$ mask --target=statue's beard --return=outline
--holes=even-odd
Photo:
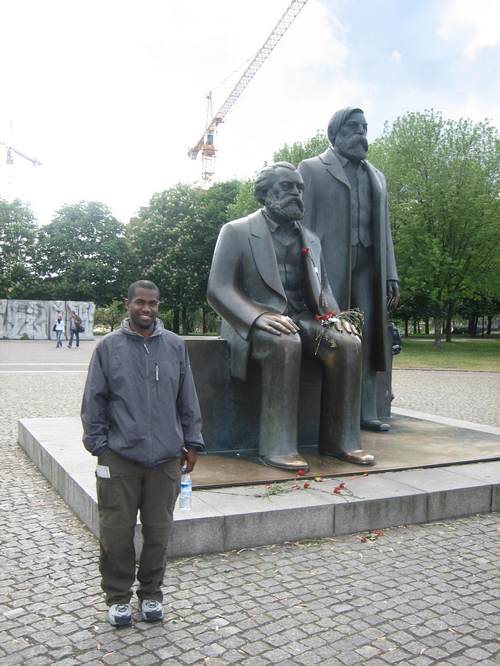
[[[343,140],[343,137],[337,137],[335,141],[335,146],[343,155],[349,159],[360,160],[365,159],[368,151],[368,142],[365,136],[359,135],[355,135]]]
[[[265,205],[267,209],[272,215],[282,219],[290,221],[295,220],[301,220],[304,215],[304,208],[302,200],[298,198],[292,198],[284,200],[277,200],[269,194],[266,198]]]

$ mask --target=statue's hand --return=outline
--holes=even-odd
[[[400,295],[399,282],[396,280],[387,280],[387,288],[388,304],[388,308],[396,309],[399,304],[400,300]]]
[[[299,327],[288,316],[271,313],[264,313],[258,317],[254,324],[256,328],[275,335],[288,334],[294,334],[299,331]]]

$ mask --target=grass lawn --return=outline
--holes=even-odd
[[[393,358],[394,368],[406,369],[415,368],[452,369],[494,371],[500,371],[500,339],[455,339],[450,343],[442,342],[440,351],[434,348],[433,341],[428,339],[408,338],[402,338],[402,352]]]

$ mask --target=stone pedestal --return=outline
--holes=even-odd
[[[260,370],[258,364],[250,362],[248,377],[245,382],[231,378],[229,366],[229,348],[226,340],[216,337],[187,337],[186,341],[203,417],[203,431],[208,450],[212,452],[255,452],[258,448],[261,384]],[[300,446],[317,446],[319,435],[320,397],[321,393],[322,371],[321,364],[313,359],[303,357],[302,362],[298,421]],[[390,373],[380,373],[382,379],[378,397],[379,403],[379,413],[385,417],[390,416]]]

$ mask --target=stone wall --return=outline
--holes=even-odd
[[[46,340],[55,339],[55,333],[51,330],[59,313],[63,314],[65,325],[65,338],[69,338],[71,311],[76,312],[82,320],[85,332],[80,334],[80,339],[94,339],[93,332],[93,327],[95,308],[95,304],[90,302],[64,301],[14,300],[0,299],[0,339],[17,339]]]

